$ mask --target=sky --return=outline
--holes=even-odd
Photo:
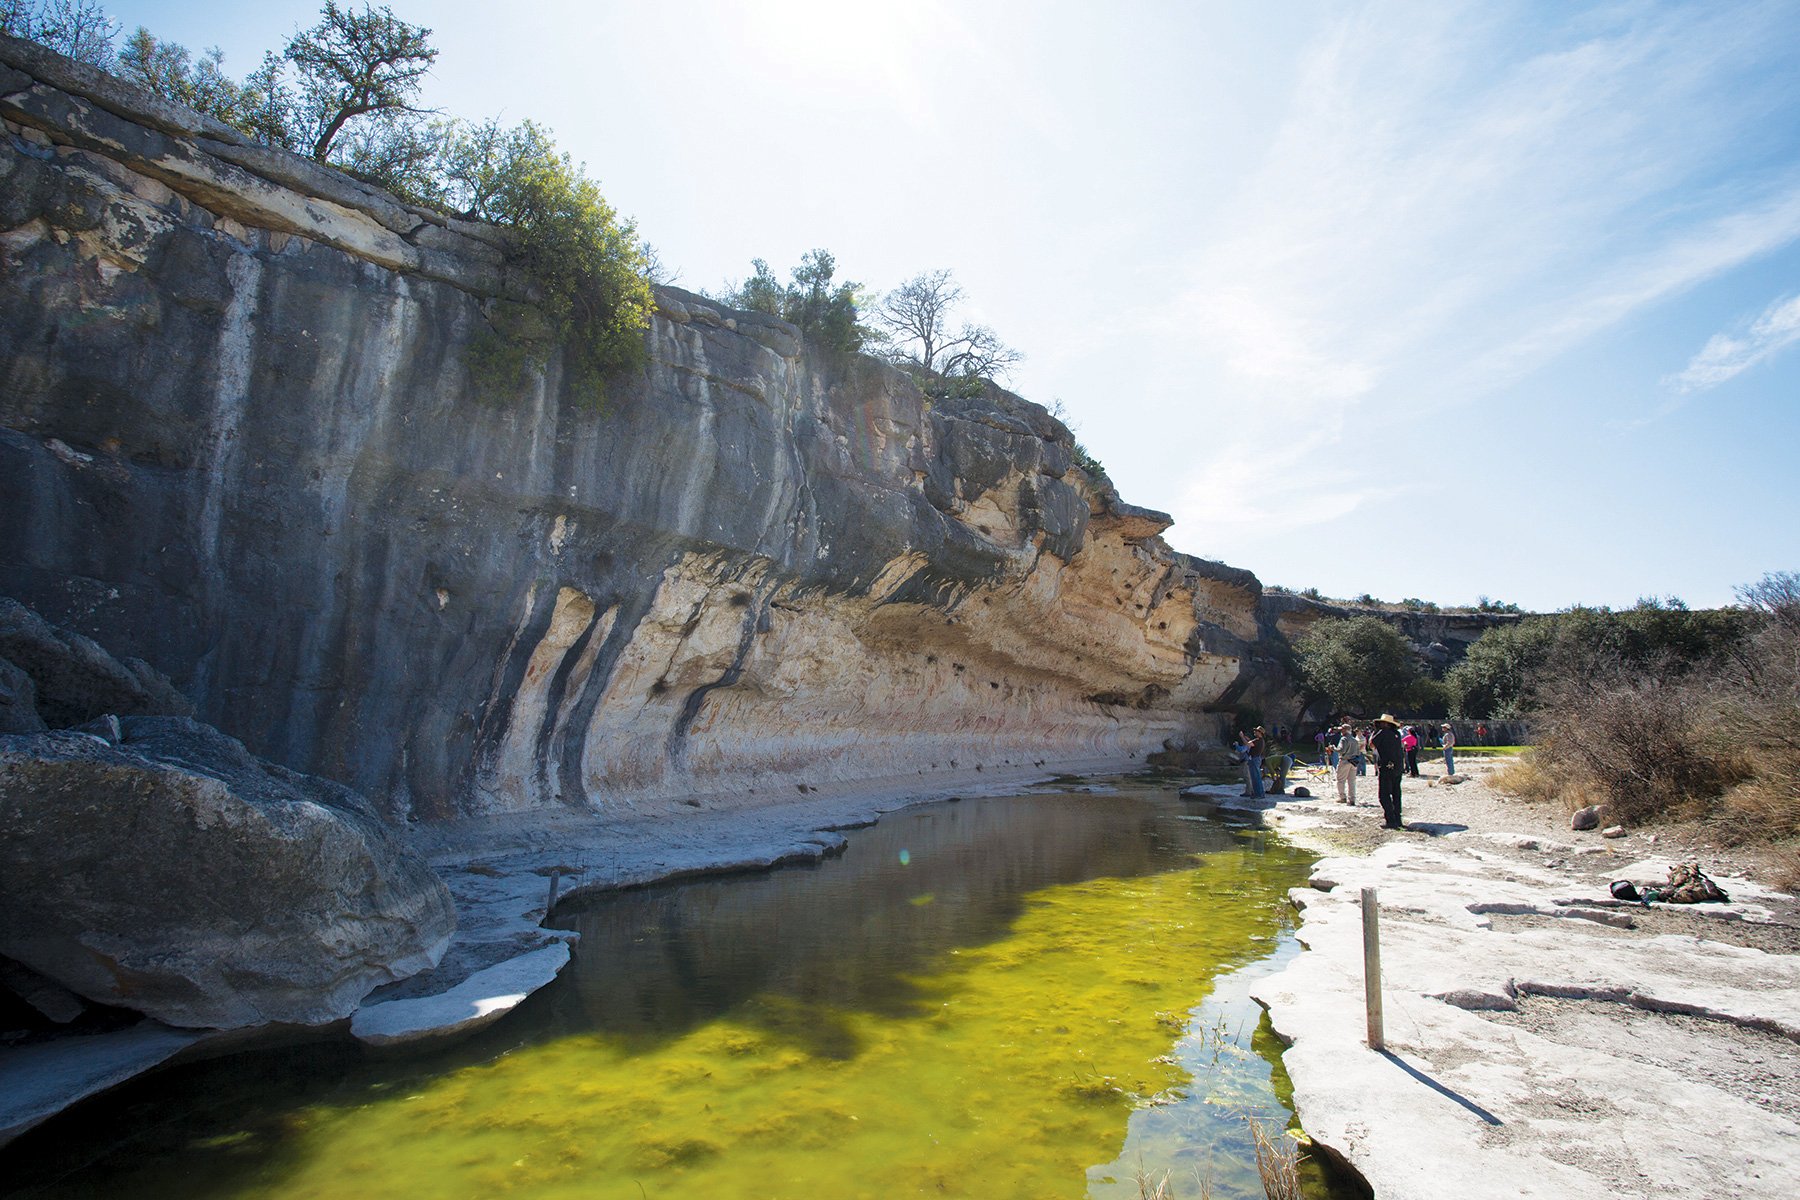
[[[449,115],[546,124],[690,289],[716,289],[764,258],[783,276],[809,248],[829,248],[845,277],[878,291],[947,267],[969,297],[965,311],[1026,355],[1008,382],[1025,397],[1062,409],[1127,501],[1172,513],[1175,549],[1253,570],[1267,585],[1463,605],[1485,597],[1539,611],[1668,596],[1711,607],[1770,571],[1800,570],[1800,0],[1594,3],[1425,0],[1115,3],[841,0],[514,3],[499,24],[491,2],[392,0],[397,16],[430,27],[441,53],[423,99]],[[218,45],[236,75],[317,17],[309,0],[112,2],[113,16],[194,48]]]

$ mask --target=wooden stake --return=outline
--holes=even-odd
[[[1361,892],[1366,1010],[1367,1016],[1367,1041],[1370,1048],[1378,1051],[1384,1049],[1384,1035],[1381,984],[1379,933],[1379,908],[1376,889],[1364,887]]]
[[[554,908],[558,895],[560,876],[560,868],[553,868],[550,874],[549,886],[545,909],[545,919],[549,918]]]

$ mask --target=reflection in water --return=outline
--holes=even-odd
[[[1176,808],[1149,808],[1141,797],[1083,795],[970,801],[893,814],[876,827],[856,832],[844,857],[809,868],[702,880],[615,893],[564,905],[554,923],[582,933],[562,1004],[579,1006],[580,1018],[562,1012],[565,1023],[627,1035],[672,1035],[731,1011],[758,994],[781,995],[799,1004],[901,1017],[917,1014],[923,997],[909,976],[951,947],[978,945],[1003,936],[1033,891],[1099,877],[1127,877],[1191,866],[1193,854],[1250,853],[1229,832],[1212,823],[1189,820]]]
[[[846,855],[816,866],[596,896],[559,915],[584,933],[577,960],[565,977],[478,1039],[425,1058],[387,1058],[329,1046],[201,1064],[144,1081],[27,1135],[0,1165],[20,1195],[139,1197],[708,1197],[957,1195],[1042,1197],[1133,1194],[1119,1174],[1140,1145],[1157,1156],[1210,1155],[1215,1197],[1257,1196],[1240,1113],[1280,1114],[1266,1058],[1245,1052],[1223,1071],[1195,1056],[1189,1014],[1225,972],[1265,958],[1289,925],[1285,890],[1304,879],[1305,859],[1277,844],[1201,820],[1168,789],[1134,784],[1125,793],[975,801],[898,814],[853,835]],[[1146,1111],[1182,1116],[1146,1123]]]

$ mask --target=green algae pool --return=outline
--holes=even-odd
[[[1275,1047],[1247,994],[1250,982],[1294,952],[1285,890],[1304,881],[1309,859],[1259,831],[1228,828],[1162,785],[1126,781],[1112,794],[1044,794],[911,809],[851,835],[847,854],[818,866],[641,889],[567,904],[557,920],[583,933],[576,961],[560,980],[480,1038],[428,1057],[383,1057],[321,1043],[172,1069],[75,1110],[18,1141],[0,1161],[14,1195],[52,1197],[654,1197],[1139,1196],[1141,1178],[1168,1179],[1169,1194],[1260,1198],[1248,1121],[1276,1129],[1290,1122]],[[1312,1173],[1309,1196],[1334,1196],[1334,1185]]]

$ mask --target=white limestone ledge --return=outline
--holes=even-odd
[[[351,1017],[351,1030],[358,1039],[373,1046],[389,1046],[471,1032],[499,1019],[556,976],[571,957],[568,942],[560,941],[478,971],[446,992],[410,999],[400,999],[364,1005]]]
[[[1668,908],[1715,910],[1721,937],[1657,933],[1639,910],[1610,904],[1604,884],[1499,853],[1507,838],[1467,834],[1383,846],[1368,857],[1323,859],[1314,870],[1315,887],[1294,889],[1306,953],[1253,990],[1282,1039],[1300,1124],[1317,1145],[1352,1165],[1384,1200],[1490,1197],[1791,1197],[1800,1172],[1800,1109],[1776,1094],[1800,1072],[1800,956],[1735,945],[1723,935],[1731,917],[1756,920],[1768,895],[1744,879],[1720,879],[1739,904]],[[1378,889],[1387,1051],[1365,1044],[1360,901],[1361,887]],[[1762,1060],[1770,1084],[1745,1083],[1744,1054]],[[1656,878],[1659,863],[1640,863],[1619,877]]]
[[[193,1044],[213,1035],[213,1031],[179,1030],[149,1020],[125,1030],[10,1048],[0,1055],[0,1146],[73,1104],[164,1063]]]

